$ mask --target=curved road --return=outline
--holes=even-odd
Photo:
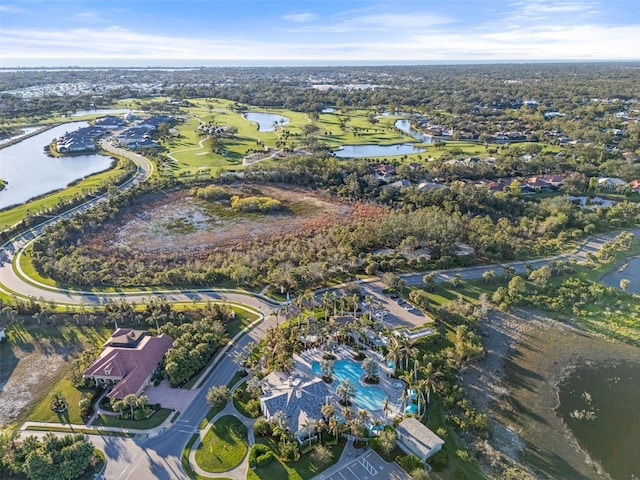
[[[206,392],[211,386],[228,384],[237,369],[233,354],[238,351],[245,351],[249,342],[258,342],[275,323],[276,319],[270,313],[275,305],[273,301],[263,296],[231,290],[222,291],[205,289],[138,291],[106,293],[59,289],[26,279],[25,274],[12,268],[12,261],[15,256],[17,261],[25,246],[42,233],[43,227],[88,209],[108,197],[103,194],[10,240],[0,247],[0,290],[19,296],[30,296],[63,304],[100,303],[110,298],[123,298],[129,301],[139,302],[154,295],[160,295],[169,302],[206,301],[224,301],[246,305],[263,314],[264,321],[237,341],[225,355],[200,388],[194,400],[172,425],[165,431],[153,437],[141,439],[135,439],[107,436],[91,436],[92,441],[106,454],[108,461],[103,477],[110,480],[145,479],[188,479],[181,466],[181,456],[183,448],[192,435],[198,431],[198,426],[208,411],[208,405],[205,400]],[[518,273],[525,271],[527,263],[536,269],[552,260],[585,259],[587,252],[596,252],[603,243],[616,237],[618,231],[590,239],[572,252],[545,259],[510,263]],[[114,147],[105,141],[102,146],[107,150],[127,157],[138,165],[138,170],[132,179],[119,188],[124,190],[135,184],[146,180],[152,174],[153,166],[148,160],[140,155]],[[479,279],[486,270],[494,269],[499,275],[501,268],[500,264],[478,267],[474,267],[437,271],[436,281],[447,281],[458,273],[466,280]],[[409,285],[422,284],[422,274],[407,274],[402,276]],[[378,279],[361,281],[379,292],[382,287]],[[633,229],[631,233],[640,234],[640,229]]]

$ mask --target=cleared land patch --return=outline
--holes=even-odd
[[[67,371],[73,357],[85,349],[101,345],[108,338],[109,331],[103,328],[36,326],[26,328],[20,325],[16,325],[8,329],[9,341],[0,344],[0,425],[4,426],[13,422],[23,414],[26,408],[35,401],[48,395],[57,379]],[[77,407],[77,399],[73,406]]]
[[[119,222],[108,225],[101,234],[90,239],[90,247],[102,250],[109,239],[113,239],[113,245],[118,248],[128,248],[136,251],[149,252],[199,251],[203,249],[241,247],[255,240],[264,240],[285,235],[309,233],[323,227],[348,222],[362,215],[363,206],[352,203],[343,203],[307,190],[286,189],[278,186],[258,186],[238,185],[228,189],[229,195],[254,196],[265,196],[279,201],[283,205],[280,210],[270,213],[245,212],[233,210],[228,201],[209,201],[196,198],[186,191],[176,192],[148,199],[136,210],[127,212]]]

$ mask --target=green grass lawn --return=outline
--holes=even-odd
[[[154,413],[151,417],[141,420],[125,420],[115,416],[99,415],[92,424],[93,427],[100,427],[98,426],[145,430],[160,426],[169,416],[173,411],[172,409],[162,408]]]
[[[205,471],[214,473],[227,471],[239,465],[247,453],[248,449],[247,434],[247,429],[238,418],[231,416],[223,416],[210,428],[201,444],[197,448],[195,454],[195,458],[197,465]]]
[[[80,414],[79,401],[88,394],[79,390],[74,387],[69,379],[64,376],[55,385],[51,392],[55,391],[59,391],[64,395],[68,405],[68,411],[61,413],[57,413],[51,410],[49,405],[50,401],[49,396],[45,396],[40,402],[29,418],[30,421],[45,422],[81,424],[85,423],[85,419]]]
[[[331,461],[323,465],[315,465],[311,453],[303,454],[298,462],[284,463],[278,459],[278,448],[276,443],[270,438],[258,437],[255,442],[269,446],[276,456],[276,459],[268,465],[263,467],[257,467],[253,470],[249,470],[247,474],[247,480],[308,480],[319,474],[338,461],[346,443],[342,440],[336,445],[327,445],[333,456]]]

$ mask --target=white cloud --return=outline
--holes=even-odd
[[[84,28],[53,31],[38,29],[1,29],[0,34],[4,65],[24,64],[24,60],[37,58],[94,59],[96,64],[109,64],[108,59],[133,59],[154,61],[158,64],[171,59],[191,60],[248,61],[304,60],[308,62],[337,61],[353,62],[376,61],[391,63],[402,60],[417,61],[448,61],[467,60],[486,61],[509,60],[523,61],[534,60],[640,60],[640,46],[637,41],[638,24],[619,26],[605,26],[593,24],[575,25],[530,25],[526,27],[500,28],[477,27],[462,31],[444,30],[450,26],[423,28],[424,18],[418,16],[411,28],[401,29],[395,34],[324,35],[320,33],[305,41],[293,41],[301,36],[273,36],[271,40],[249,39],[245,36],[212,38],[178,37],[140,33],[116,25],[105,28]],[[365,24],[378,25],[384,20],[368,15]],[[399,15],[386,21],[385,25],[395,25],[401,20]]]
[[[14,5],[0,5],[0,13],[25,13],[28,11]]]
[[[309,22],[316,19],[317,15],[313,13],[301,13],[299,14],[292,14],[283,16],[283,19],[291,22],[298,23],[302,23]]]

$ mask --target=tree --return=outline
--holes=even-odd
[[[230,397],[230,392],[229,388],[225,385],[211,387],[208,391],[206,397],[207,402],[212,406],[216,408],[221,408],[225,406],[228,401]]]
[[[495,279],[497,275],[496,274],[495,270],[491,269],[492,270],[487,270],[483,272],[482,276],[485,281],[485,283],[492,283]]]
[[[328,421],[334,416],[335,412],[335,407],[333,404],[329,403],[324,403],[321,408],[321,412],[324,418]]]
[[[348,380],[342,380],[336,389],[336,395],[341,399],[341,403],[346,406],[351,404],[351,399],[355,394],[355,386]]]
[[[384,453],[387,457],[391,452],[396,447],[397,435],[395,430],[389,428],[385,428],[380,434],[379,437],[380,447]]]
[[[340,423],[337,417],[337,416],[334,415],[329,418],[328,423],[328,427],[329,433],[334,434],[337,442],[340,429]]]
[[[433,290],[435,286],[435,279],[436,275],[435,272],[431,272],[426,274],[423,276],[423,282],[427,291],[433,291]]]
[[[552,275],[551,270],[549,266],[543,266],[535,270],[534,270],[529,274],[528,279],[537,286],[542,288],[546,287]]]
[[[325,445],[318,444],[314,448],[312,455],[313,462],[318,467],[327,464],[333,457],[332,453]]]
[[[136,407],[137,401],[137,396],[134,394],[127,394],[123,399],[123,401],[124,405],[130,408],[131,418],[133,421],[134,413],[134,408]]]
[[[50,399],[50,409],[56,412],[61,412],[67,409],[68,405],[66,401],[66,397],[61,391],[57,390],[52,393]]]
[[[379,369],[377,362],[370,358],[366,358],[362,363],[362,367],[365,373],[365,379],[371,381],[375,381],[378,379]]]
[[[255,376],[251,378],[246,382],[246,391],[252,399],[257,399],[262,393],[262,387],[261,382],[259,378]]]
[[[321,369],[323,373],[324,378],[328,383],[332,382],[332,376],[335,368],[334,364],[335,365],[333,360],[322,360],[321,365]]]

